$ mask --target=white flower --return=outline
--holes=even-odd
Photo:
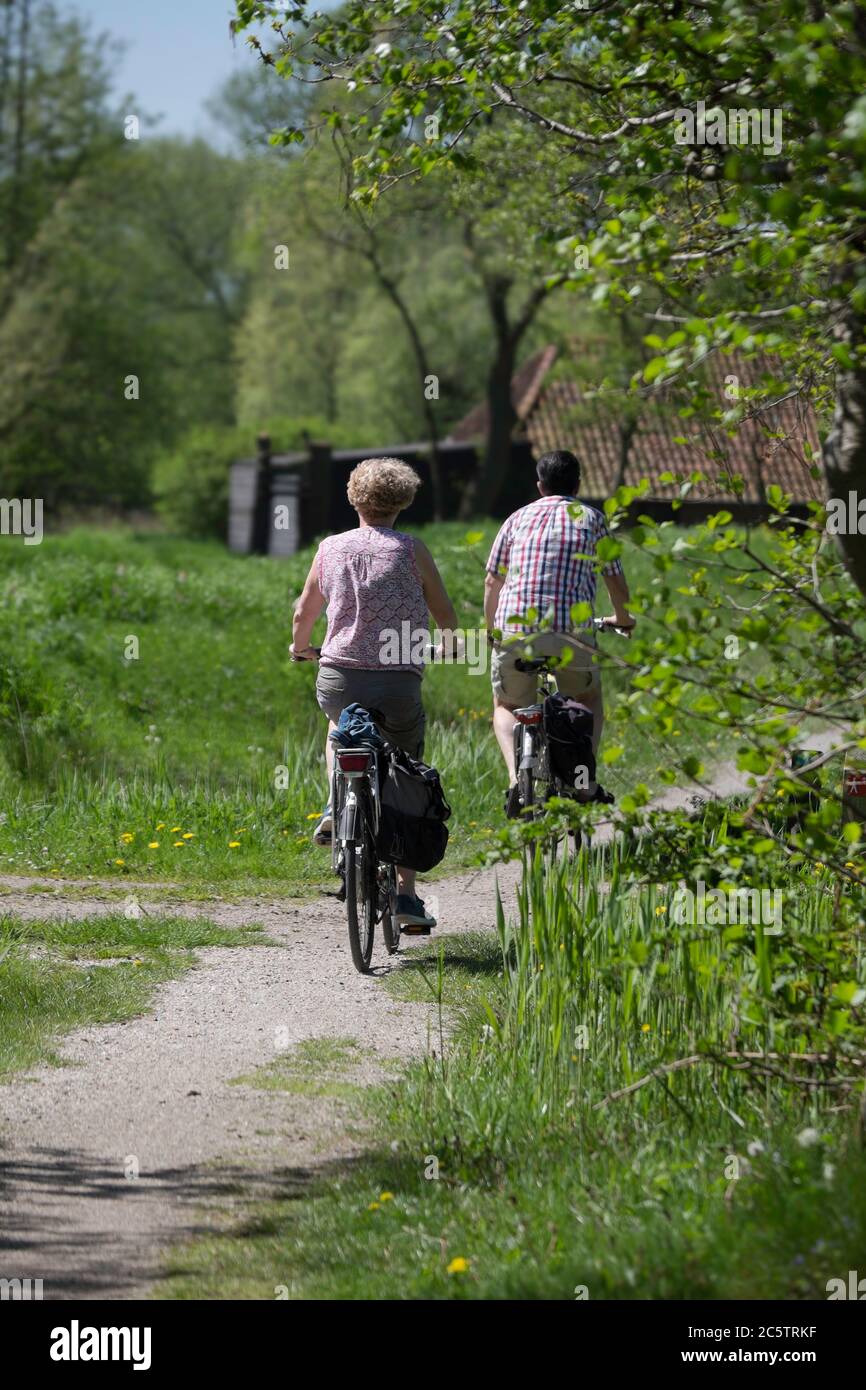
[[[818,1130],[814,1128],[805,1128],[797,1137],[797,1142],[801,1147],[806,1148],[811,1147],[820,1142],[820,1136]]]
[[[752,1140],[747,1146],[747,1152],[750,1156],[754,1157],[764,1152],[764,1144],[759,1140]]]
[[[375,50],[375,55],[381,58],[385,58],[389,56],[391,52],[391,44],[384,42],[378,45]]]

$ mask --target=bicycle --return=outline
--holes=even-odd
[[[400,928],[397,919],[397,882],[395,865],[378,860],[376,845],[380,817],[379,780],[379,750],[369,745],[359,745],[349,748],[335,748],[331,795],[333,821],[332,842],[332,865],[335,873],[342,876],[352,959],[357,970],[363,974],[369,971],[376,924],[381,923],[384,942],[390,956],[397,952],[400,941]]]
[[[354,966],[361,973],[369,973],[376,925],[381,923],[384,942],[389,955],[396,953],[400,943],[400,928],[397,919],[397,882],[395,865],[379,861],[376,846],[380,817],[380,750],[370,745],[361,744],[346,748],[335,747],[331,789],[332,830],[331,837],[333,871],[344,880],[338,897],[345,902],[350,948]],[[320,649],[310,648],[313,656],[292,655],[292,661],[316,660]]]
[[[514,665],[521,672],[538,675],[540,681],[539,698],[534,704],[515,709],[514,746],[518,792],[522,819],[537,819],[550,797],[559,796],[575,799],[575,792],[584,789],[564,784],[553,772],[543,718],[543,702],[554,690],[558,659],[553,656],[535,659],[517,660]],[[632,629],[615,625],[596,617],[592,622],[595,630],[615,630],[620,636],[629,637]],[[576,849],[580,842],[579,831],[572,831]],[[534,858],[536,846],[534,841],[529,846],[530,859]],[[555,855],[558,841],[554,840],[550,851]]]

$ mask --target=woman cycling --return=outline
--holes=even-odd
[[[421,688],[424,666],[415,634],[428,631],[430,614],[442,632],[453,633],[457,627],[456,613],[428,548],[422,541],[394,529],[398,515],[411,504],[421,480],[412,468],[395,458],[372,458],[357,464],[348,481],[347,498],[358,514],[359,526],[321,541],[294,613],[291,653],[294,660],[315,659],[317,653],[309,646],[314,624],[327,604],[327,632],[320,656],[316,688],[319,706],[328,717],[330,735],[345,707],[356,702],[372,714],[384,738],[416,758],[423,754],[425,719]],[[400,925],[428,929],[436,924],[415,892],[415,870],[398,866],[397,919]],[[328,803],[313,834],[317,845],[331,844],[333,811]],[[333,767],[333,743],[325,740],[329,785]],[[408,630],[413,640],[393,642],[393,633],[401,638]],[[395,645],[400,648],[400,664],[392,661]]]

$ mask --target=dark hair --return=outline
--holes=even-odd
[[[570,451],[552,451],[539,458],[536,467],[537,478],[546,493],[554,495],[576,495],[580,483],[581,467],[578,458]]]

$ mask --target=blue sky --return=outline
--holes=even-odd
[[[118,96],[131,92],[137,97],[140,111],[149,115],[164,114],[159,133],[201,135],[222,144],[225,137],[211,126],[202,105],[232,72],[257,61],[241,37],[233,49],[229,33],[229,20],[234,11],[230,0],[72,0],[64,7],[90,20],[95,33],[105,32],[126,42],[126,51],[117,70],[116,87]]]

